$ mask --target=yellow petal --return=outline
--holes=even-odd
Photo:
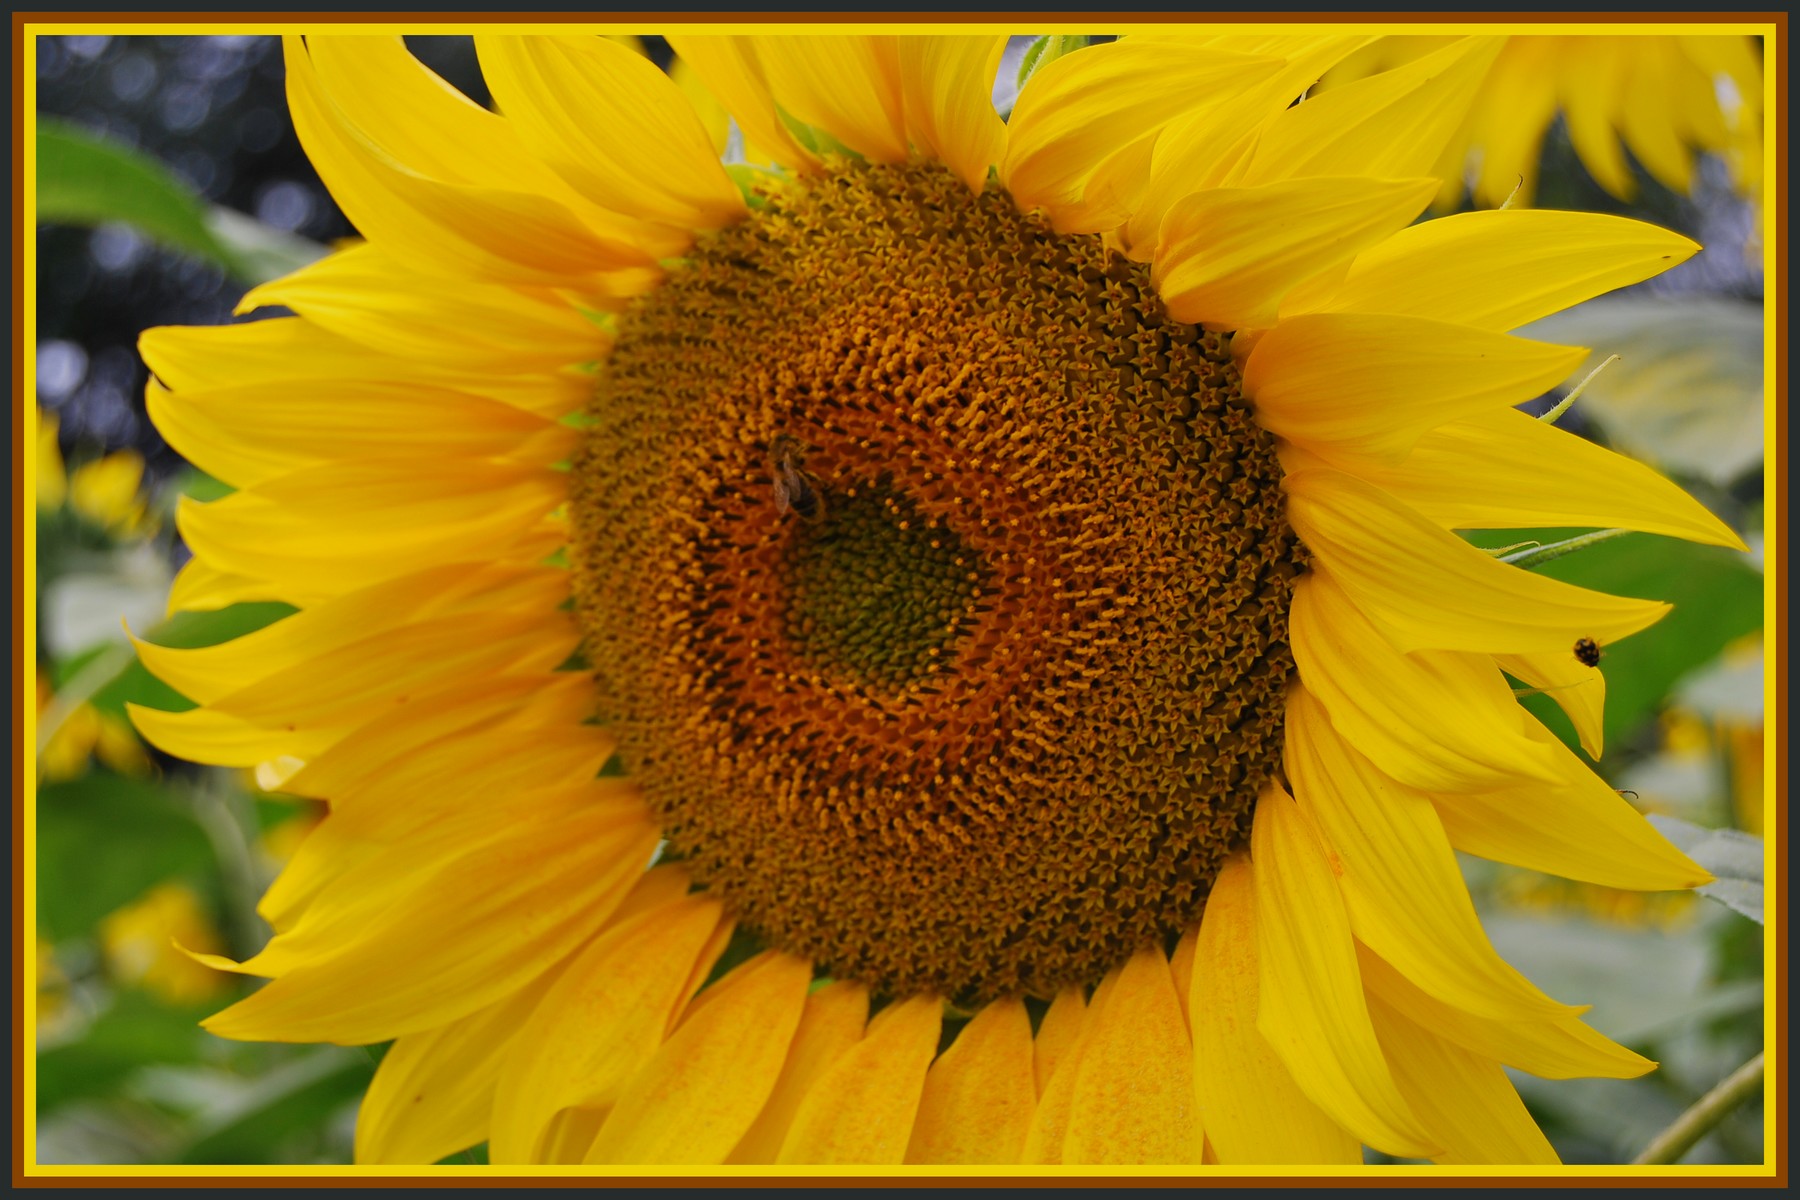
[[[1510,1065],[1541,1077],[1558,1079],[1582,1077],[1635,1078],[1653,1069],[1656,1064],[1611,1041],[1576,1018],[1567,1017],[1546,1021],[1494,1021],[1469,1014],[1428,996],[1402,974],[1365,947],[1358,946],[1358,962],[1370,994],[1419,1025],[1481,1057]]]
[[[294,794],[339,800],[379,786],[388,772],[426,747],[467,731],[497,729],[542,730],[553,724],[579,725],[592,709],[592,682],[574,672],[553,672],[540,675],[510,674],[498,677],[455,680],[443,689],[423,696],[404,721],[372,723],[356,730],[306,762],[306,766],[285,782],[284,789]]]
[[[1693,156],[1677,128],[1677,115],[1685,110],[1680,97],[1669,94],[1679,89],[1680,74],[1670,43],[1657,38],[1645,46],[1635,69],[1626,72],[1620,97],[1619,118],[1623,134],[1634,158],[1654,177],[1677,195],[1689,194],[1693,183]]]
[[[516,664],[525,671],[547,670],[571,652],[575,639],[555,635],[555,624],[526,613],[460,614],[425,620],[321,655],[315,663],[288,668],[217,698],[208,707],[213,711],[291,733],[309,729],[346,730],[368,720],[376,720],[409,704],[414,690],[423,690],[457,677],[496,673]],[[163,673],[178,688],[183,675],[176,666],[182,653],[138,643],[146,664]]]
[[[62,505],[66,492],[66,476],[58,439],[59,424],[56,417],[39,409],[37,413],[37,425],[35,473],[35,506],[40,509],[54,509]]]
[[[1340,882],[1355,936],[1413,979],[1421,988],[1466,1011],[1501,1020],[1573,1015],[1574,1010],[1549,998],[1497,955],[1482,929],[1442,825],[1425,795],[1386,779],[1332,729],[1316,699],[1298,687],[1289,698],[1285,760],[1299,805],[1325,838],[1343,869]]]
[[[627,1083],[585,1157],[588,1163],[720,1164],[754,1121],[776,1084],[805,1004],[812,969],[805,961],[772,951],[741,966],[707,990],[710,1002],[683,1023],[647,1064]]]
[[[445,1026],[399,1037],[383,1056],[356,1116],[355,1161],[362,1164],[430,1164],[487,1140],[496,1078],[511,1044],[560,970],[553,968],[506,997]]]
[[[568,595],[566,572],[543,566],[450,563],[353,592],[219,645],[177,650],[138,641],[141,661],[157,676],[200,703],[210,703],[245,687],[246,683],[296,667],[430,617],[500,615],[510,608],[552,610]]]
[[[1355,470],[1363,463],[1400,463],[1427,431],[1454,420],[1510,407],[1544,393],[1566,378],[1588,353],[1583,349],[1552,345],[1423,318],[1328,312],[1286,320],[1262,336],[1244,367],[1243,390],[1254,401],[1259,421],[1276,434]]]
[[[1468,37],[1404,66],[1313,96],[1279,114],[1262,134],[1240,182],[1253,184],[1308,176],[1357,174],[1391,179],[1432,175],[1445,147],[1454,136],[1505,39]]]
[[[1527,734],[1517,700],[1486,656],[1442,651],[1396,652],[1328,574],[1316,572],[1298,581],[1290,613],[1290,641],[1302,679],[1340,732],[1387,775],[1418,788],[1437,790],[1507,786],[1524,776],[1550,782],[1557,777],[1545,750]]]
[[[1191,1016],[1191,988],[1194,971],[1193,965],[1198,943],[1198,925],[1188,927],[1178,940],[1175,950],[1170,954],[1169,965],[1175,988],[1179,1007],[1190,1041],[1193,1036]]]
[[[182,611],[212,611],[235,603],[278,600],[277,586],[267,581],[220,571],[201,559],[193,558],[179,570],[172,586],[166,611],[170,615]]]
[[[1387,640],[1401,651],[1438,649],[1493,653],[1517,653],[1571,646],[1582,636],[1607,644],[1649,626],[1670,610],[1666,603],[1619,598],[1574,586],[1501,563],[1360,480],[1333,470],[1311,469],[1286,476],[1289,521],[1315,557],[1315,569],[1329,573]]]
[[[1543,137],[1556,111],[1552,81],[1563,69],[1557,60],[1555,38],[1517,37],[1508,39],[1483,85],[1482,101],[1469,118],[1468,143],[1479,148],[1476,177],[1472,189],[1477,203],[1492,206],[1511,200],[1517,207],[1529,206],[1535,194]]]
[[[1259,798],[1252,834],[1260,997],[1257,1027],[1311,1101],[1363,1142],[1399,1157],[1428,1157],[1439,1149],[1399,1093],[1368,1018],[1349,920],[1337,881],[1341,870],[1293,799],[1274,783]]]
[[[1033,74],[1021,92],[1007,124],[1008,144],[998,176],[1023,210],[1076,203],[1088,178],[1110,157],[1144,139],[1153,139],[1164,126],[1178,118],[1230,104],[1252,85],[1279,72],[1281,60],[1210,49],[1199,51],[1186,39],[1131,39],[1087,48],[1054,61]],[[1148,157],[1143,162],[1147,179]]]
[[[484,78],[525,145],[591,202],[609,210],[686,229],[714,229],[744,216],[743,197],[721,165],[706,130],[676,84],[649,60],[614,42],[589,36],[534,36],[478,35],[475,40]]]
[[[1084,1027],[1087,1003],[1081,988],[1064,988],[1053,1000],[1037,1032],[1034,1042],[1034,1074],[1038,1096],[1043,1096],[1060,1063],[1073,1051],[1079,1040]]]
[[[205,709],[170,712],[127,703],[127,714],[134,727],[150,744],[176,757],[212,765],[247,768],[288,754],[306,760],[343,733],[342,729],[321,728],[298,730],[269,728],[235,717]]]
[[[1047,1069],[1044,1055],[1037,1058],[1035,1072],[1039,1086],[1039,1099],[1028,1133],[1022,1162],[1033,1165],[1060,1165],[1063,1161],[1063,1150],[1083,1052],[1105,1002],[1117,983],[1118,971],[1109,972],[1096,989],[1091,1003],[1082,1006],[1080,988],[1065,989],[1052,1004],[1052,1014],[1060,1006],[1065,1012],[1057,1040],[1063,1043],[1059,1052],[1054,1046]]]
[[[1559,785],[1525,784],[1489,793],[1436,793],[1432,797],[1451,843],[1464,852],[1570,878],[1623,889],[1664,890],[1692,887],[1708,882],[1711,877],[1666,840],[1624,799],[1533,719],[1528,726],[1534,736],[1550,747],[1560,778]]]
[[[726,151],[730,140],[731,119],[723,104],[707,87],[694,67],[685,60],[677,58],[670,63],[669,78],[676,84],[702,124],[716,157],[722,157]]]
[[[1562,708],[1571,721],[1588,756],[1597,761],[1602,754],[1605,689],[1605,679],[1601,669],[1581,663],[1571,652],[1540,652],[1495,656],[1496,665],[1532,687],[1541,689]]]
[[[927,1071],[942,1030],[942,1001],[933,996],[918,996],[891,1004],[871,1022],[864,1037],[824,1070],[796,1111],[776,1161],[786,1164],[899,1164],[904,1158]]]
[[[1565,122],[1572,143],[1586,169],[1602,187],[1620,200],[1630,200],[1636,193],[1636,179],[1619,140],[1619,111],[1630,50],[1623,51],[1610,39],[1583,38],[1579,49],[1568,48],[1579,57],[1578,70],[1556,70]]]
[[[1116,981],[1102,1008],[1090,1018],[1074,1082],[1062,1151],[1063,1163],[1179,1164],[1200,1162],[1202,1129],[1196,1108],[1192,1068],[1192,1049],[1166,958],[1158,947],[1139,951],[1116,971]]]
[[[240,302],[236,311],[242,314],[270,304],[290,307],[316,325],[383,352],[481,371],[555,370],[572,363],[598,358],[610,340],[575,304],[544,290],[465,283],[455,288],[420,288],[408,270],[377,246],[365,243],[328,256],[294,273],[254,288]],[[641,281],[650,285],[657,276],[646,272]]]
[[[862,985],[838,980],[807,996],[798,1027],[773,1090],[756,1119],[727,1158],[728,1163],[774,1163],[797,1112],[822,1075],[861,1039],[868,1016],[868,992]]]
[[[362,841],[340,832],[340,824],[329,814],[308,832],[285,863],[280,873],[258,902],[256,910],[277,934],[292,930],[328,885],[376,856],[381,848],[378,844]]]
[[[1620,287],[1644,280],[1686,260],[1701,248],[1688,238],[1639,221],[1598,214],[1511,209],[1465,213],[1415,224],[1359,254],[1346,275],[1332,287],[1324,281],[1294,289],[1280,307],[1283,319],[1311,312],[1360,312],[1431,318],[1503,333]]]
[[[752,41],[769,86],[779,106],[801,122],[823,130],[870,161],[889,163],[906,162],[908,151],[896,37],[852,35],[757,36]]]
[[[556,793],[576,790],[593,779],[612,753],[612,739],[594,728],[577,724],[561,729],[464,731],[421,748],[419,753],[393,765],[353,791],[332,796],[332,817],[357,837],[373,841],[393,842],[430,822],[453,819],[482,805],[498,790]],[[411,798],[406,805],[393,804],[395,794]]]
[[[1284,60],[1279,70],[1248,89],[1228,107],[1217,111],[1208,109],[1170,123],[1154,145],[1147,185],[1123,234],[1133,258],[1147,259],[1156,246],[1165,215],[1175,202],[1203,188],[1214,187],[1252,150],[1255,127],[1291,104],[1339,60],[1369,40],[1368,35],[1315,34],[1260,37],[1236,35],[1196,39],[1224,50]]]
[[[985,186],[990,166],[998,161],[1005,148],[1006,128],[992,104],[992,89],[1007,37],[989,35],[964,37],[910,36],[899,38],[898,59],[908,137],[922,151],[940,161],[977,194]]]
[[[1207,1138],[1219,1162],[1230,1164],[1361,1164],[1361,1145],[1306,1097],[1256,1026],[1260,991],[1254,885],[1248,856],[1239,852],[1223,865],[1208,897],[1194,958],[1190,1016],[1194,1026],[1194,1083]]]
[[[500,808],[487,828],[461,832],[457,848],[427,841],[395,847],[357,868],[315,902],[292,932],[281,934],[259,957],[280,961],[285,942],[311,944],[311,953],[253,995],[202,1023],[217,1035],[244,1039],[372,1043],[447,1024],[487,1004],[567,955],[624,894],[656,840],[641,814],[599,804],[542,819]],[[380,989],[368,986],[372,977],[387,981]]]
[[[156,378],[173,391],[237,385],[257,381],[291,378],[299,366],[308,377],[359,377],[367,372],[371,358],[366,348],[302,320],[290,317],[215,327],[159,327],[146,330],[139,337],[139,352]]]
[[[579,1108],[600,1113],[618,1099],[628,1079],[657,1053],[672,1017],[689,998],[685,989],[696,960],[711,943],[722,914],[717,902],[690,895],[620,920],[578,954],[530,1017],[499,1077],[489,1152],[493,1162],[542,1162],[553,1119],[563,1110]]]
[[[694,35],[670,33],[667,40],[681,60],[692,65],[698,76],[726,107],[742,132],[747,144],[774,153],[779,165],[802,170],[816,167],[818,158],[795,139],[781,118],[751,37]]]
[[[349,457],[415,457],[423,467],[450,456],[514,461],[547,467],[569,458],[579,442],[577,431],[500,402],[423,384],[354,384],[329,392],[310,382],[293,383],[185,392],[175,397],[152,381],[146,389],[147,412],[169,444],[205,472],[235,487],[254,486],[295,470]]]
[[[1219,330],[1274,326],[1281,300],[1292,287],[1336,263],[1350,258],[1402,227],[1421,212],[1438,187],[1435,179],[1395,180],[1342,176],[1201,191],[1171,206],[1161,226],[1152,274],[1157,290],[1175,319]]]
[[[1447,529],[1544,528],[1566,526],[1627,528],[1746,550],[1739,536],[1686,493],[1650,468],[1522,412],[1505,410],[1475,415],[1441,427],[1425,435],[1402,463],[1361,465],[1356,473]]]
[[[296,38],[289,38],[286,60],[290,112],[307,155],[346,214],[363,234],[426,273],[565,286],[612,270],[653,266],[655,255],[642,247],[646,234],[627,227],[598,230],[564,206],[537,193],[430,178],[399,164],[366,139],[324,91],[308,54]]]
[[[1373,1021],[1402,1093],[1425,1119],[1445,1151],[1434,1158],[1439,1163],[1520,1164],[1555,1165],[1561,1161],[1532,1118],[1498,1062],[1474,1054],[1433,1034],[1372,996],[1369,1007]]]
[[[997,1000],[983,1007],[959,1033],[955,1041],[928,1070],[905,1161],[928,1164],[969,1163],[1008,1164],[1020,1161],[1036,1103],[1032,1033],[1029,1017],[1021,1000]]]
[[[302,606],[350,589],[450,561],[541,560],[561,542],[560,531],[546,525],[546,516],[565,499],[566,479],[556,471],[484,460],[440,460],[432,470],[402,460],[360,460],[307,467],[203,505],[184,498],[177,511],[177,524],[191,549],[224,571],[271,581],[278,595]],[[421,528],[434,531],[430,539],[419,538]]]

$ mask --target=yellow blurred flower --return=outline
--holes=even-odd
[[[1747,197],[1759,194],[1762,176],[1762,60],[1755,39],[1739,35],[1666,35],[1509,37],[1437,172],[1446,182],[1437,202],[1444,208],[1455,204],[1467,187],[1477,205],[1492,208],[1508,201],[1527,206],[1534,196],[1544,135],[1560,113],[1577,154],[1597,183],[1619,199],[1631,199],[1637,184],[1624,149],[1654,178],[1681,195],[1693,188],[1695,149],[1726,160],[1735,186]],[[1455,41],[1447,36],[1397,36],[1377,39],[1328,74],[1321,87],[1337,86],[1410,63]]]
[[[77,778],[86,773],[90,760],[97,758],[110,769],[122,775],[143,776],[151,770],[152,762],[143,744],[129,722],[82,702],[64,716],[39,755],[40,781],[59,782]],[[55,692],[48,680],[40,676],[37,681],[38,707],[40,718],[51,712]]]
[[[226,950],[223,940],[196,892],[183,883],[166,882],[152,889],[139,900],[112,913],[100,923],[99,933],[107,964],[118,979],[137,984],[173,1004],[192,1004],[214,999],[229,990],[229,975],[198,963],[183,950],[216,955]]]
[[[59,422],[57,417],[39,409],[37,416],[36,475],[36,507],[40,509],[57,509],[64,503],[67,487],[66,474],[58,440]]]
[[[115,535],[130,537],[152,532],[157,524],[141,492],[144,463],[138,452],[126,450],[110,454],[77,467],[68,478],[69,505],[84,518]]]

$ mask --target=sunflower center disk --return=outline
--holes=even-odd
[[[853,164],[768,201],[742,223],[700,240],[689,261],[624,316],[592,409],[593,426],[574,470],[572,565],[603,719],[689,870],[770,943],[895,995],[930,990],[969,1001],[1093,982],[1140,946],[1174,935],[1197,915],[1222,858],[1244,841],[1256,790],[1278,765],[1289,654],[1285,618],[1304,552],[1285,522],[1273,441],[1252,419],[1222,339],[1168,320],[1142,269],[1090,238],[1057,235],[994,188],[976,197],[939,167]]]

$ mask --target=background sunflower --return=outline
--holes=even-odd
[[[49,1082],[47,1160],[281,1161],[344,1158],[344,1112],[367,1084],[368,1060],[353,1052],[222,1045],[193,1035],[179,990],[163,989],[160,1003],[151,971],[96,958],[92,948],[130,944],[133,930],[159,924],[198,951],[210,940],[242,957],[260,943],[245,897],[255,895],[259,842],[278,855],[287,833],[261,838],[262,826],[285,826],[292,801],[247,799],[244,781],[191,772],[163,759],[154,795],[123,789],[116,759],[59,793],[46,789],[41,821],[65,849],[45,858],[43,912],[57,927],[40,961],[57,994],[40,1078]],[[1760,974],[1759,946],[1741,918],[1705,909],[1691,924],[1660,922],[1644,938],[1644,963],[1687,962],[1691,987],[1682,1001],[1638,983],[1612,988],[1574,979],[1558,986],[1532,960],[1533,951],[1562,946],[1571,970],[1592,961],[1596,942],[1581,924],[1517,916],[1517,943],[1501,945],[1556,995],[1605,997],[1614,992],[1655,993],[1651,1025],[1595,1023],[1678,1067],[1689,1045],[1700,1064],[1676,1078],[1694,1094],[1716,1079],[1705,1067],[1754,1043],[1756,989],[1742,983]],[[1638,728],[1680,678],[1690,678],[1727,640],[1761,626],[1756,576],[1698,550],[1637,538],[1568,559],[1550,570],[1604,590],[1679,596],[1695,619],[1662,641],[1674,619],[1620,647],[1609,667],[1609,768],[1620,747],[1652,748]],[[148,98],[158,125],[172,134],[204,128],[208,115],[227,112],[238,121],[240,145],[261,145],[258,123],[232,99],[231,64],[267,63],[257,42],[70,40],[44,43],[42,79],[108,89],[129,107]],[[71,335],[93,307],[75,298],[63,327],[46,320],[39,349],[40,396],[61,416],[54,447],[59,454],[119,446],[134,427],[137,386],[108,385],[104,345]],[[1666,1115],[1650,1100],[1562,1108],[1547,1088],[1537,1111],[1567,1161],[1617,1161]],[[133,667],[115,676],[101,651],[64,640],[43,653],[52,704],[60,683],[77,694],[56,712],[78,713],[88,704],[101,727],[125,700],[169,700]],[[87,854],[96,824],[168,813],[140,855],[143,898],[121,897],[120,915],[99,919]],[[140,269],[146,233],[104,224],[69,253],[89,256],[82,269],[43,270],[43,278],[66,290],[84,273]],[[107,556],[149,529],[115,482],[112,507],[74,504],[77,524],[66,531],[53,524],[39,545],[55,548],[80,546],[82,520],[100,527]],[[335,235],[323,192],[309,192],[304,166],[289,163],[295,189],[253,189],[258,211],[321,237]],[[253,258],[304,251],[277,238],[220,237],[216,219],[208,243],[158,230],[170,242],[251,276]],[[1707,499],[1754,533],[1760,476],[1746,475],[1714,483]],[[1755,1160],[1753,1109],[1700,1150],[1721,1160]],[[207,480],[176,479],[152,447],[152,492],[206,494]],[[159,630],[155,641],[210,645],[242,629],[213,624],[190,630]],[[1648,211],[1671,227],[1698,229],[1705,209],[1663,197],[1674,216]],[[1731,822],[1711,792],[1685,814],[1714,827]],[[1637,1126],[1610,1129],[1593,1124],[1599,1110],[1640,1112]],[[1491,895],[1518,901],[1531,894],[1505,874],[1491,882]],[[222,1071],[267,1085],[249,1101],[220,1080]],[[124,327],[126,340],[143,324],[171,316],[166,306]],[[227,197],[236,173],[215,174],[211,195]],[[452,65],[458,48],[414,46]],[[172,901],[168,881],[187,878],[188,900]],[[479,96],[479,77],[440,67]],[[1740,682],[1730,701],[1742,726],[1744,688]],[[76,737],[83,719],[70,716],[58,728]],[[1760,288],[1754,276],[1732,283],[1741,293]],[[73,605],[46,600],[45,612],[73,612]],[[270,619],[265,611],[235,615],[247,623]],[[1609,932],[1607,947],[1639,944]],[[43,575],[58,578],[59,564],[46,558]],[[79,118],[83,101],[70,100],[64,111]],[[74,755],[62,748],[51,759],[65,765]],[[666,49],[653,41],[647,48],[666,61]],[[141,222],[141,212],[110,214]],[[200,931],[210,920],[224,935]],[[68,240],[53,228],[39,237]],[[223,276],[209,277],[219,297]]]

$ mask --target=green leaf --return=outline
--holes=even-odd
[[[1703,894],[1760,924],[1764,923],[1763,880],[1764,845],[1761,839],[1737,830],[1705,828],[1670,816],[1652,814],[1647,819],[1686,854],[1715,877],[1715,882],[1695,889]]]
[[[236,265],[232,273],[246,282],[259,283],[289,274],[325,256],[329,249],[316,242],[274,227],[231,209],[215,205],[206,214],[207,228],[228,251]]]
[[[160,163],[136,150],[98,138],[70,124],[46,120],[39,122],[37,138],[37,205],[39,221],[89,225],[112,221],[128,223],[164,246],[210,261],[238,275],[243,265],[207,225],[207,206],[191,189]]]
[[[80,780],[43,786],[37,796],[39,922],[52,941],[88,936],[104,916],[137,899],[155,884],[176,876],[205,877],[217,872],[211,844],[179,796],[164,784],[93,771]]]
[[[372,1077],[372,1066],[359,1050],[340,1047],[323,1047],[265,1074],[202,1122],[199,1135],[176,1155],[173,1161],[194,1164],[248,1164],[281,1161],[283,1143],[294,1137],[312,1135],[365,1091]]]
[[[1713,660],[1726,645],[1763,627],[1762,577],[1741,552],[1650,535],[1634,534],[1599,542],[1541,564],[1537,573],[1614,595],[1665,601],[1675,605],[1672,612],[1647,630],[1603,649],[1602,669],[1607,683],[1605,738],[1613,746],[1663,706],[1672,688],[1683,677]],[[1542,530],[1484,530],[1469,539],[1479,546],[1507,546],[1530,538],[1552,544],[1584,532],[1571,529]],[[1522,703],[1573,746],[1576,742],[1566,720],[1548,696],[1531,696]]]
[[[116,994],[110,1007],[87,1028],[80,1039],[43,1051],[37,1058],[37,1102],[40,1115],[73,1100],[112,1093],[125,1078],[141,1067],[158,1064],[182,1064],[200,1061],[204,1047],[213,1040],[197,1024],[212,1008],[171,1007],[136,989],[124,989]]]
[[[1074,51],[1085,47],[1090,39],[1085,35],[1044,35],[1036,39],[1026,51],[1022,59],[1018,75],[1018,86],[1022,88],[1030,77],[1039,69]]]
[[[1764,456],[1763,304],[1725,297],[1613,295],[1593,300],[1518,330],[1523,337],[1593,348],[1592,363],[1614,352],[1622,357],[1592,380],[1574,407],[1602,427],[1614,448],[1679,474],[1704,478],[1721,488],[1762,465]]]
[[[134,149],[96,136],[70,123],[41,119],[37,139],[37,213],[39,221],[87,226],[110,222],[127,223],[161,245],[217,265],[241,281],[254,284],[286,274],[325,255],[326,248],[304,238],[267,226],[241,213],[207,204],[203,198],[160,162]]]

